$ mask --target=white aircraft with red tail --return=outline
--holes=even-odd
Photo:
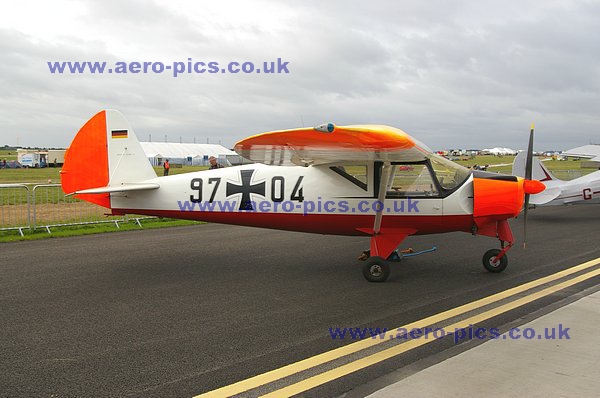
[[[337,126],[330,124],[314,127],[270,132],[249,137],[235,144],[235,151],[245,158],[258,163],[161,177],[157,177],[129,124],[121,113],[115,110],[103,110],[91,118],[78,132],[66,154],[62,175],[62,186],[65,193],[110,209],[113,215],[138,214],[324,234],[370,236],[370,246],[363,270],[366,279],[373,282],[384,282],[390,274],[390,265],[399,258],[396,248],[407,236],[461,231],[500,239],[500,248],[486,251],[482,263],[489,272],[501,272],[508,266],[506,253],[515,242],[507,219],[518,216],[529,195],[543,191],[544,185],[536,180],[472,171],[435,154],[420,142],[397,128],[375,125]],[[529,154],[532,150],[533,131],[532,127]]]

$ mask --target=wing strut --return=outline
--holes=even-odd
[[[382,227],[383,212],[385,211],[385,201],[388,188],[393,180],[394,176],[393,172],[394,168],[390,162],[386,162],[382,167],[382,171],[377,199],[381,204],[380,211],[376,212],[373,228],[358,229],[371,235],[370,252],[370,257],[379,256],[386,260],[406,237],[416,232],[416,229],[404,228],[388,228]]]
[[[374,234],[376,235],[380,233],[383,214],[385,207],[385,199],[388,188],[393,178],[393,166],[387,161],[382,167],[381,179],[380,180],[379,191],[377,197],[378,201],[381,203],[380,210],[376,212],[373,230]]]

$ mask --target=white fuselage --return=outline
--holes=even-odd
[[[330,233],[348,234],[360,228],[373,227],[373,219],[379,207],[383,206],[383,225],[413,225],[423,232],[443,229],[445,222],[450,230],[460,224],[461,229],[468,229],[472,222],[473,206],[473,195],[472,176],[453,193],[444,197],[425,193],[415,196],[408,195],[396,198],[387,198],[383,204],[377,203],[375,165],[370,162],[362,184],[333,171],[330,165],[304,167],[296,166],[272,166],[261,164],[254,164],[155,178],[144,183],[158,183],[160,188],[152,191],[111,193],[111,206],[113,210],[136,214],[159,214],[170,217],[280,228],[298,223],[300,231],[316,226]],[[324,228],[322,223],[331,224]],[[315,223],[318,218],[321,222]]]
[[[570,181],[556,180],[543,181],[548,190],[555,189],[560,189],[560,193],[556,198],[549,202],[541,204],[535,203],[535,195],[532,196],[532,204],[541,205],[554,205],[577,204],[596,204],[600,203],[600,171],[595,172],[587,175]]]

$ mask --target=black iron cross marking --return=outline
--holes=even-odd
[[[260,183],[252,185],[251,182],[254,171],[253,169],[251,170],[241,170],[241,186],[233,183],[227,182],[226,189],[226,196],[228,197],[232,195],[242,193],[242,198],[240,203],[239,210],[247,210],[254,211],[252,204],[250,194],[252,193],[265,196],[265,183],[264,181]]]

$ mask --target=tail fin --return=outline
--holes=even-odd
[[[532,165],[532,179],[541,181],[541,182],[554,180],[558,180],[538,159],[534,157]],[[524,151],[518,154],[515,158],[513,162],[512,175],[521,177],[525,177],[525,168],[527,153]]]
[[[157,177],[149,162],[134,132],[123,115],[117,110],[103,110],[91,118],[79,131],[75,137],[65,155],[65,160],[61,174],[61,181],[63,190],[66,194],[89,189],[107,187],[115,187],[130,183],[136,183]],[[78,194],[78,198],[110,208],[110,197],[108,193],[99,194]]]

